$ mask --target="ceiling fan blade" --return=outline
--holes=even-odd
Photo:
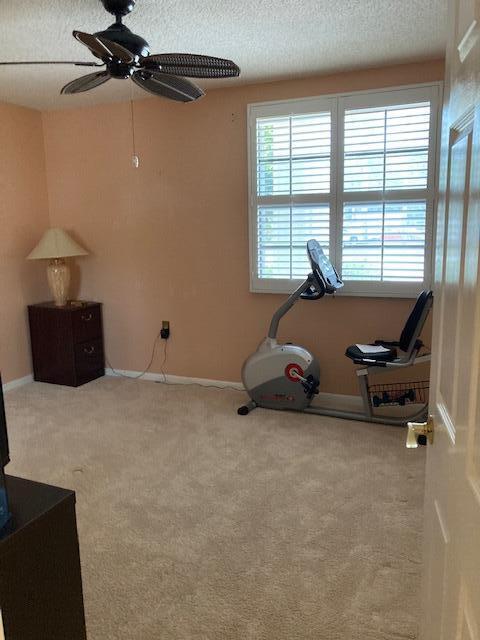
[[[98,35],[97,39],[110,51],[112,57],[115,58],[121,62],[127,64],[131,64],[135,59],[134,55],[128,50],[124,47],[112,41],[102,37]]]
[[[240,68],[231,60],[202,55],[198,55],[185,53],[168,53],[166,54],[154,54],[141,59],[140,63],[146,68],[155,68],[165,73],[183,76],[199,78],[217,78],[236,77],[240,75]]]
[[[90,67],[100,67],[105,65],[100,63],[90,62],[66,61],[13,61],[11,62],[0,62],[0,66],[15,65],[70,65]]]
[[[111,58],[111,55],[109,51],[106,47],[98,38],[93,35],[78,31],[73,31],[73,35],[78,41],[84,45],[97,57],[103,60],[107,60]]]
[[[125,48],[113,42],[102,37],[78,31],[73,31],[73,36],[80,42],[89,48],[92,53],[97,57],[101,59],[105,62],[113,58],[118,60],[123,63],[129,64],[134,61],[134,56]]]
[[[204,95],[204,91],[199,87],[193,83],[183,78],[155,71],[142,70],[135,71],[132,77],[133,81],[142,88],[155,95],[182,102],[189,102],[194,101],[200,98]]]
[[[109,72],[105,70],[106,71],[97,72],[83,76],[74,80],[63,87],[60,94],[74,94],[84,92],[94,88],[108,81],[111,77]]]

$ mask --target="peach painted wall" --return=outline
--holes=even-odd
[[[26,262],[26,257],[48,226],[48,210],[42,120],[39,112],[7,104],[0,104],[0,336],[0,368],[4,383],[31,373],[31,367],[26,308],[27,304],[44,299],[47,294],[47,288],[45,271],[40,264]]]
[[[443,79],[443,61],[436,61],[298,80],[212,90],[197,104],[183,105],[155,99],[140,100],[134,103],[135,138],[141,164],[139,170],[132,169],[132,137],[130,104],[119,104],[43,113],[51,224],[72,230],[93,255],[80,261],[81,275],[80,296],[104,302],[106,352],[112,365],[120,369],[143,370],[150,357],[152,344],[163,319],[171,320],[172,336],[168,346],[168,374],[239,381],[242,362],[265,335],[272,313],[285,296],[249,293],[246,108],[248,103],[438,80]],[[343,356],[346,345],[380,336],[397,336],[412,301],[346,297],[312,303],[301,301],[281,325],[280,337],[301,343],[315,351],[321,358],[324,392],[354,393],[356,384],[351,363]],[[160,344],[152,371],[160,371],[163,353]]]

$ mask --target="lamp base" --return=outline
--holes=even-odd
[[[55,305],[61,307],[66,305],[68,297],[68,293],[70,282],[70,270],[64,258],[57,258],[50,261],[47,268],[47,276],[49,285],[54,299]]]

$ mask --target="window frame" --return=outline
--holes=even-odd
[[[436,202],[441,99],[443,82],[426,83],[324,95],[313,97],[248,104],[247,109],[248,155],[249,260],[250,268],[250,291],[254,293],[291,293],[304,280],[296,279],[259,278],[257,274],[258,240],[258,228],[257,213],[259,204],[295,205],[306,204],[330,204],[330,258],[340,271],[342,261],[343,202],[386,202],[426,200],[425,259],[424,282],[347,281],[337,295],[372,297],[416,297],[420,290],[431,286],[433,272],[435,211]],[[431,102],[431,122],[429,144],[428,180],[426,189],[405,189],[382,191],[343,192],[344,139],[344,114],[346,109],[376,108],[427,101]],[[331,116],[331,184],[329,193],[276,196],[257,196],[257,155],[256,124],[257,118],[291,116],[330,110]]]

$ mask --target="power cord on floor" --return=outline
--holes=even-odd
[[[203,384],[194,382],[184,383],[168,381],[165,369],[168,355],[168,340],[164,340],[164,345],[163,360],[160,369],[160,373],[164,380],[157,380],[156,383],[172,386],[195,386],[219,389],[228,389],[242,392],[245,390],[229,385],[225,385]],[[131,375],[127,375],[113,368],[113,367],[106,356],[106,362],[107,364],[114,374],[120,377],[137,380],[141,378],[148,373],[153,363],[155,356],[159,338],[161,337],[159,332],[153,343],[151,358],[146,368],[139,374],[133,376]]]
[[[165,368],[167,360],[167,354],[168,340],[165,340],[164,351],[164,355],[162,363],[160,368],[160,372],[163,377],[163,383],[167,385],[167,380],[166,375]]]
[[[146,368],[139,374],[133,376],[131,375],[127,375],[117,370],[113,367],[109,361],[108,357],[105,357],[105,361],[108,366],[117,376],[130,379],[139,379],[148,373],[153,363],[155,357],[156,349],[160,335],[160,331],[156,337],[153,344],[151,357],[149,362]]]
[[[221,385],[205,384],[193,382],[181,382],[163,381],[157,380],[155,383],[170,386],[178,386],[182,387],[187,386],[196,386],[204,388],[212,388],[222,390],[228,389],[231,390],[244,393],[246,390],[238,388],[230,385]]]

